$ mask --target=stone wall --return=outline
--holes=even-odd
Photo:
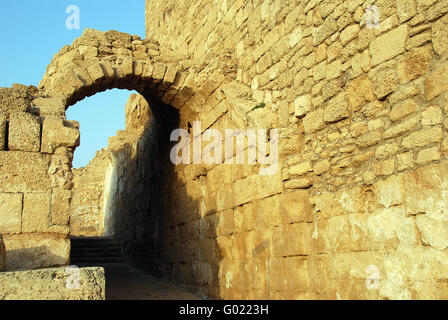
[[[26,244],[46,241],[46,249],[58,250],[65,239],[67,224],[68,210],[56,210],[69,202],[46,209],[47,199],[70,199],[66,191],[72,187],[71,157],[78,124],[65,121],[65,109],[87,96],[112,88],[136,89],[150,105],[153,116],[140,131],[118,135],[109,146],[114,162],[108,180],[110,200],[110,230],[124,241],[126,255],[133,263],[170,277],[207,296],[226,299],[447,299],[448,212],[445,205],[448,188],[447,159],[448,66],[446,44],[448,2],[431,0],[389,1],[313,1],[222,1],[200,0],[192,2],[147,2],[147,40],[117,32],[84,31],[84,35],[55,55],[37,90],[21,88],[19,93],[8,93],[7,104],[21,107],[22,96],[37,95],[30,110],[16,118],[4,115],[6,149],[0,157],[0,184],[2,215],[0,233],[4,234],[8,257],[27,257]],[[261,164],[236,165],[236,154],[211,164],[173,164],[170,159],[172,129],[183,128],[196,137],[194,121],[201,121],[201,134],[210,128],[219,130],[224,138],[225,129],[279,129],[279,169],[273,176],[260,175]],[[56,262],[41,253],[31,260],[36,265]],[[378,29],[365,13],[380,11]],[[42,139],[36,137],[40,123],[43,118]],[[18,130],[23,120],[31,130]],[[49,225],[42,226],[43,217],[51,217]],[[34,144],[42,140],[40,152]],[[65,212],[62,220],[55,212]],[[15,151],[18,145],[28,151]],[[40,118],[31,119],[38,110]]]
[[[1,271],[5,268],[6,264],[6,250],[4,244],[2,235],[0,233],[0,271]]]
[[[174,169],[190,199],[184,199],[173,191],[167,201],[172,208],[154,229],[153,238],[158,239],[150,251],[160,253],[156,260],[161,270],[184,282],[222,298],[272,298],[346,299],[350,298],[391,299],[447,298],[447,280],[448,213],[445,209],[447,149],[446,117],[448,110],[447,1],[365,1],[361,0],[339,1],[283,1],[279,0],[249,1],[239,0],[219,1],[204,0],[185,2],[169,1],[161,2],[147,1],[147,37],[158,40],[160,45],[186,54],[193,59],[213,58],[220,50],[228,50],[236,67],[234,82],[217,88],[212,95],[224,98],[224,105],[215,105],[208,98],[193,97],[180,110],[181,117],[197,111],[197,119],[209,118],[213,128],[252,127],[279,128],[281,175],[267,178],[257,175],[257,167],[221,165],[211,166],[179,166]],[[379,289],[368,290],[369,265],[379,272]],[[370,18],[375,9],[381,14],[377,29]],[[253,108],[263,102],[265,108]]]
[[[105,176],[108,169],[111,164],[111,160],[106,148],[97,152],[95,156],[86,167],[75,169],[73,171],[74,177],[73,181],[72,198],[70,220],[70,236],[101,236],[104,232],[104,227],[105,187]]]

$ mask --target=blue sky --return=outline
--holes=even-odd
[[[0,72],[0,87],[9,87],[14,83],[37,86],[53,56],[65,45],[72,43],[74,39],[80,36],[85,28],[91,28],[103,31],[116,30],[138,35],[145,39],[145,0],[139,0],[38,0],[0,0],[0,7]],[[94,156],[96,151],[106,146],[108,138],[114,135],[117,130],[124,129],[124,106],[131,92],[124,90],[110,90],[85,99],[67,110],[67,119],[80,121],[81,127],[81,145],[75,153],[73,165],[77,167],[86,165]],[[70,30],[66,28],[66,19],[70,16],[66,12],[66,8],[71,5],[77,5],[80,10],[80,30]]]

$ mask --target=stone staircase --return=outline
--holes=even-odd
[[[92,237],[74,238],[71,238],[71,265],[94,266],[100,266],[106,263],[123,263],[124,259],[122,251],[122,242],[109,237]]]

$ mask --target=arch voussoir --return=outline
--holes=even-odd
[[[193,95],[197,84],[186,80],[193,79],[191,70],[192,62],[184,56],[167,49],[161,49],[156,41],[149,39],[140,40],[138,37],[115,31],[102,32],[91,29],[87,29],[81,37],[75,40],[71,46],[65,46],[53,59],[39,86],[44,96],[57,97],[66,101],[66,107],[72,105],[86,97],[113,88],[135,90],[139,92],[150,92],[156,97],[167,104],[174,103],[174,107],[181,108]],[[199,69],[194,69],[195,73]]]

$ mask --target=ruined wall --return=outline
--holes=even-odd
[[[79,131],[75,122],[64,121],[64,118],[50,115],[45,108],[40,108],[42,99],[36,87],[27,87],[15,84],[12,88],[0,88],[0,229],[6,249],[6,270],[25,269],[57,265],[66,265],[69,261],[70,242],[67,238],[69,232],[68,228],[71,180],[70,168],[73,148],[79,143]],[[58,106],[58,100],[51,100],[51,104]],[[55,135],[59,137],[58,143],[53,143]]]
[[[448,2],[429,0],[365,1],[361,0],[339,1],[217,1],[203,0],[186,2],[168,1],[146,1],[147,36],[157,40],[161,45],[189,55],[193,59],[213,58],[220,50],[228,50],[236,67],[234,82],[222,85],[212,92],[212,97],[222,97],[221,105],[207,95],[195,94],[180,110],[181,117],[203,120],[214,128],[280,128],[280,175],[267,178],[257,174],[258,166],[202,165],[177,166],[169,181],[181,180],[180,186],[169,188],[163,217],[152,233],[155,241],[150,251],[160,269],[185,283],[222,298],[309,298],[314,299],[383,298],[447,298],[447,279],[448,213],[446,208],[447,174],[448,50]],[[375,5],[381,15],[378,28],[366,14],[369,5]],[[379,287],[368,287],[369,266],[378,271]],[[265,108],[253,108],[263,102]]]
[[[97,152],[95,156],[86,167],[73,169],[73,183],[70,222],[70,236],[99,236],[103,235],[104,229],[105,189],[105,177],[111,162],[110,156],[107,150],[104,149]]]

